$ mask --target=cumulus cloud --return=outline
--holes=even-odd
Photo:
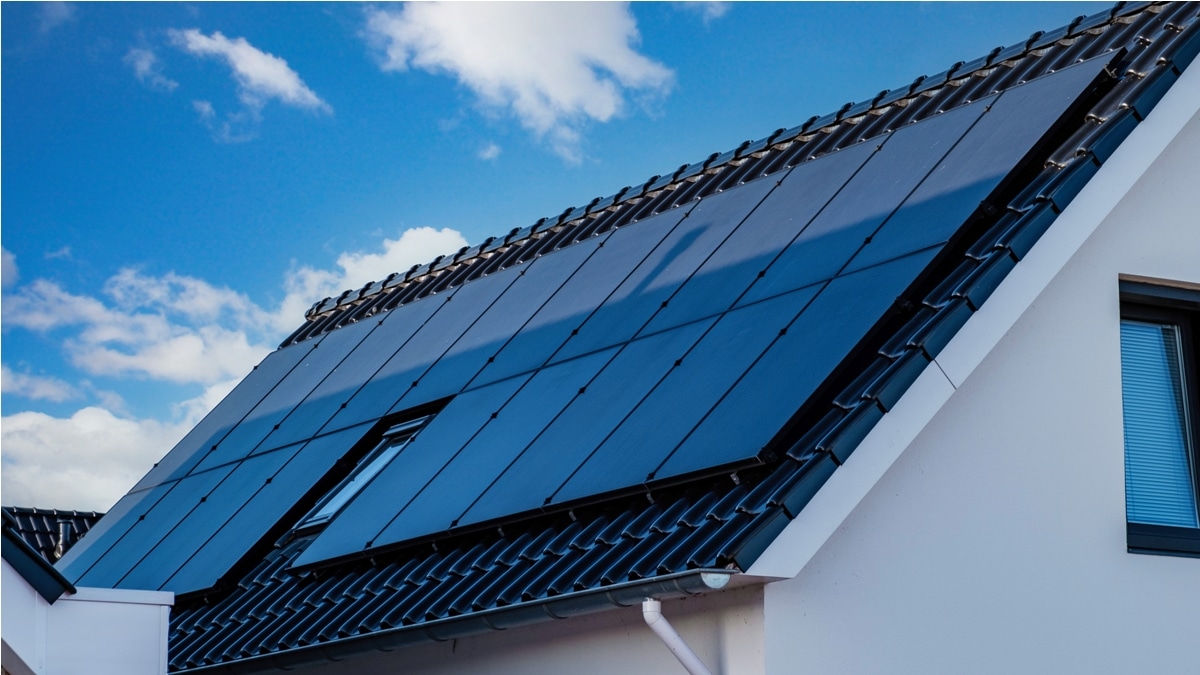
[[[220,59],[229,66],[239,87],[239,98],[249,108],[260,109],[269,101],[273,99],[287,105],[323,112],[332,112],[332,108],[305,84],[297,73],[281,58],[258,49],[242,38],[229,39],[219,32],[207,36],[195,29],[171,30],[168,33],[174,45],[194,55]]]
[[[331,270],[304,266],[291,269],[283,280],[284,296],[276,307],[264,307],[232,289],[174,273],[152,276],[134,268],[123,269],[106,281],[95,295],[76,294],[47,279],[35,279],[2,297],[5,330],[24,329],[61,339],[62,350],[80,373],[120,380],[126,378],[204,387],[204,393],[177,404],[168,420],[130,414],[119,394],[53,377],[17,373],[3,366],[3,392],[37,400],[66,401],[89,395],[98,400],[65,418],[27,410],[0,419],[0,444],[3,448],[3,493],[7,504],[106,510],[229,391],[279,340],[301,323],[304,311],[318,300],[457,250],[467,243],[458,231],[424,227],[405,230],[395,239],[384,239],[377,250],[341,253]],[[16,275],[15,258],[4,250],[5,275]]]
[[[245,373],[269,351],[269,343],[260,339],[252,343],[241,326],[249,325],[255,310],[249,301],[230,290],[213,287],[201,281],[170,275],[160,278],[141,277],[133,270],[124,270],[106,284],[105,290],[115,307],[98,298],[72,294],[53,282],[39,278],[3,299],[5,324],[40,332],[69,328],[75,332],[62,343],[72,364],[89,375],[133,375],[172,382],[208,384]],[[229,314],[232,328],[209,322],[221,314]],[[140,294],[136,302],[130,302],[130,294]]]
[[[15,285],[19,278],[19,270],[16,263],[14,255],[6,249],[0,248],[0,288],[7,289]]]
[[[65,2],[46,2],[41,4],[41,13],[39,23],[39,31],[44,34],[75,18],[75,8],[72,4]]]
[[[161,63],[155,53],[149,49],[131,48],[124,57],[123,61],[132,68],[137,79],[150,88],[169,92],[178,87],[178,83],[162,74]]]
[[[202,395],[181,404],[174,420],[166,421],[119,416],[104,408],[92,406],[82,408],[69,417],[59,418],[37,412],[21,412],[3,417],[0,429],[5,468],[0,477],[0,488],[7,504],[53,508],[106,511],[203,417],[237,381],[233,380],[211,386]]]
[[[0,391],[6,394],[21,396],[29,399],[61,402],[80,397],[79,393],[75,387],[60,379],[52,377],[32,375],[14,372],[7,365],[0,366]]]
[[[624,111],[627,91],[644,96],[662,96],[668,92],[674,78],[671,69],[635,51],[641,37],[626,3],[408,3],[398,10],[371,9],[367,11],[366,37],[382,52],[381,65],[385,71],[403,71],[411,68],[452,75],[490,108],[511,111],[523,126],[542,138],[564,159],[574,162],[581,160],[581,132],[588,122],[606,122]]]

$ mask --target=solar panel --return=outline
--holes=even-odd
[[[616,429],[554,495],[554,502],[560,503],[642,483],[701,420],[714,401],[729,389],[778,334],[817,293],[817,286],[787,294],[725,314],[669,372],[626,418],[617,422]]]
[[[1004,91],[905,202],[903,208],[890,218],[851,264],[849,270],[859,269],[901,256],[924,247],[946,242],[1024,158],[1032,152],[1072,104],[1096,80],[1112,57],[1107,55],[1065,69]]]
[[[130,568],[131,560],[138,560],[165,535],[195,509],[217,484],[232,471],[234,467],[230,465],[180,479],[149,509],[128,513],[124,519],[134,519],[132,526],[118,539],[87,570],[81,570],[76,582],[82,586],[114,587],[116,583]]]
[[[425,396],[418,382],[436,360],[457,340],[518,277],[520,269],[515,267],[464,285],[444,296],[429,296],[420,302],[432,301],[443,305],[412,337],[409,341],[378,370],[331,420],[327,429],[335,429],[382,417],[402,398],[413,405],[432,400],[433,396]]]
[[[767,269],[738,303],[742,305],[833,277],[840,271],[878,228],[937,165],[940,160],[979,118],[994,100],[993,96],[899,129],[881,140],[882,148],[870,156],[867,162]]]
[[[286,449],[273,453],[287,456],[289,461],[273,473],[262,471],[262,484],[246,491],[247,500],[229,499],[230,515],[225,519],[215,519],[220,525],[207,539],[194,534],[195,540],[180,544],[188,554],[174,570],[167,568],[162,576],[167,580],[158,588],[178,593],[184,593],[212,587],[245,553],[248,545],[261,539],[332,467],[367,431],[371,425],[361,425],[313,439],[296,452]]]
[[[768,266],[825,206],[878,149],[880,143],[873,141],[852,146],[798,166],[782,177],[778,173],[762,180],[780,181],[780,185],[770,193],[671,298],[669,305],[658,312],[645,330],[651,332],[682,324],[730,308]]]
[[[257,456],[240,463],[175,526],[158,539],[141,560],[117,581],[117,587],[135,589],[158,589],[171,576],[260,488],[298,451],[298,447]]]
[[[253,370],[143,478],[134,486],[133,491],[140,490],[182,477],[188,473],[211,451],[213,446],[241,421],[321,340],[314,341],[291,346],[271,353]]]
[[[878,321],[885,316],[894,303],[932,259],[936,251],[926,250],[891,262],[832,280],[727,394],[668,459],[656,471],[656,478],[665,478],[753,458],[802,406],[821,383]]]
[[[469,525],[505,515],[539,508],[588,457],[613,429],[693,345],[717,319],[709,318],[633,341],[623,348],[586,387],[586,391],[573,397],[570,403],[523,451],[519,458],[503,471],[491,486],[459,519],[459,525]]]
[[[490,413],[498,410],[531,376],[526,375],[505,380],[463,393],[451,400],[415,437],[388,466],[337,515],[296,561],[296,565],[305,565],[329,558],[358,553],[374,543],[375,539],[395,514],[399,513],[490,419]]]
[[[364,320],[363,324],[371,324],[376,327],[304,400],[302,414],[289,415],[261,446],[265,449],[283,447],[312,437],[327,424],[334,415],[381,366],[387,357],[400,350],[410,339],[445,303],[439,295],[400,306],[381,315]]]
[[[500,410],[498,415],[490,420],[400,512],[376,538],[375,545],[385,545],[424,535],[440,533],[454,526],[454,522],[518,456],[539,431],[547,426],[554,418],[615,354],[614,348],[540,369]],[[380,491],[391,487],[381,483]]]
[[[689,207],[680,207],[625,226],[610,233],[602,245],[563,285],[495,356],[493,361],[481,372],[472,385],[492,382],[540,367],[570,338],[572,331],[578,328],[596,307],[601,304],[672,229],[678,225]]]
[[[249,413],[216,447],[194,470],[201,471],[249,456],[280,422],[295,411],[319,383],[359,345],[375,326],[369,322],[350,325],[327,334]]]
[[[105,555],[112,546],[123,537],[137,524],[139,517],[160,501],[163,496],[174,487],[175,482],[166,482],[139,490],[132,491],[120,499],[88,532],[88,536],[69,548],[62,559],[55,565],[67,579],[75,581]]]
[[[499,351],[503,345],[525,325],[533,315],[598,248],[604,237],[598,237],[565,248],[550,255],[543,255],[527,263],[511,286],[487,311],[437,362],[422,379],[427,386],[422,390],[422,398],[439,398],[457,393],[487,365],[488,359]],[[394,409],[404,406],[403,400]]]
[[[645,258],[620,285],[580,326],[577,335],[572,335],[555,359],[566,359],[628,341],[660,310],[671,296],[731,234],[746,217],[776,185],[776,178],[766,177],[704,198],[688,214]],[[713,314],[725,310],[728,306],[715,306],[708,313]]]

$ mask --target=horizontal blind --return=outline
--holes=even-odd
[[[1127,521],[1131,522],[1197,528],[1196,500],[1192,480],[1188,410],[1182,378],[1180,332],[1177,326],[1125,320],[1121,324],[1121,351],[1126,480]]]

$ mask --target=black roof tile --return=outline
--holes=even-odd
[[[91,528],[104,514],[100,512],[50,509],[27,507],[6,506],[2,509],[13,518],[15,531],[36,551],[46,560],[51,563],[55,562],[88,532]]]

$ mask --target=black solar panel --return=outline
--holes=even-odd
[[[773,175],[763,179],[780,183],[675,294],[667,307],[660,309],[646,331],[660,330],[724,310],[732,306],[770,264],[828,203],[878,150],[879,142],[859,144],[800,165],[786,174]]]
[[[277,452],[288,457],[287,463],[273,473],[264,468],[262,484],[251,484],[241,495],[230,499],[229,504],[237,508],[228,519],[212,518],[220,527],[208,537],[185,532],[174,543],[188,554],[175,568],[164,565],[162,570],[155,573],[155,578],[164,579],[160,585],[142,587],[168,589],[181,593],[209,588],[244,555],[247,543],[259,540],[287,513],[312,486],[317,478],[325,475],[339,458],[365,434],[369,425],[363,425],[320,437],[307,443],[296,453],[287,448]],[[212,525],[206,524],[205,533]]]
[[[466,511],[460,518],[460,525],[467,525],[538,508],[555,493],[575,468],[581,465],[612,430],[590,422],[596,418],[619,420],[627,416],[642,398],[666,375],[716,320],[710,318],[638,339],[625,346],[586,387],[586,391],[576,394],[562,413],[525,448],[522,453]]]
[[[638,222],[612,232],[604,239],[603,244],[535,314],[516,336],[495,355],[494,362],[487,366],[471,386],[491,382],[539,367],[546,363],[584,322],[590,315],[683,219],[688,207],[682,207]],[[550,261],[559,254],[545,256]]]
[[[293,413],[322,381],[360,344],[374,326],[360,323],[326,334],[317,346],[308,353],[249,413],[197,466],[193,471],[203,471],[246,458],[257,450],[274,428]],[[300,414],[309,415],[307,410]]]
[[[229,520],[229,505],[244,503],[271,479],[298,451],[299,447],[279,450],[254,457],[242,462],[218,484],[172,529],[160,537],[150,550],[130,571],[118,580],[117,587],[137,589],[158,589],[175,572],[222,526]],[[194,589],[182,589],[176,586],[179,591]]]
[[[526,261],[275,352],[138,485],[60,566],[81,584],[201,591],[222,576],[382,418],[452,396],[446,406],[329,524],[295,562],[304,566],[520,513],[755,459],[760,451],[909,287],[988,196],[1010,175],[1104,67],[1100,58],[935,116],[785,171],[721,189],[675,209],[666,206],[691,186],[686,182],[637,204],[644,218],[557,251],[529,252],[549,239],[525,242]]]
[[[988,98],[900,129],[880,139],[870,141],[871,146],[880,146],[844,187],[799,234],[766,269],[764,276],[755,283],[738,303],[745,304],[831,278],[840,272],[883,222],[896,211],[958,141],[984,113],[995,97]],[[954,219],[954,227],[962,224],[963,218]]]
[[[989,109],[955,145],[937,167],[905,201],[902,209],[891,217],[848,268],[861,269],[927,246],[947,242],[970,213],[974,212],[1037,144],[1064,112],[1096,78],[1107,64],[1108,59],[1096,59],[1063,69],[1053,75],[1005,90],[989,105]]]
[[[117,539],[111,545],[102,557],[86,568],[68,567],[76,577],[76,583],[83,586],[115,586],[117,581],[126,574],[134,562],[139,560],[196,508],[202,504],[205,498],[233,469],[235,465],[227,465],[217,469],[189,476],[170,485],[164,494],[147,509],[138,508],[126,517],[135,519],[130,527]],[[153,491],[168,486],[157,486]]]
[[[555,358],[568,358],[625,342],[634,337],[663,306],[670,297],[731,234],[775,186],[776,179],[768,177],[702,199],[674,229],[654,249],[605,301],[579,328]],[[629,230],[646,226],[638,223]],[[726,307],[718,307],[713,311],[720,311]]]
[[[810,287],[724,314],[680,360],[679,366],[673,363],[668,373],[626,418],[605,422],[610,434],[554,495],[554,503],[561,503],[645,482],[712,407],[802,309],[815,297],[819,287]]]
[[[373,328],[361,343],[354,349],[304,401],[302,414],[295,414],[284,419],[263,444],[263,448],[278,448],[308,439],[324,428],[332,418],[382,365],[385,359],[403,348],[408,342],[444,304],[439,295],[429,298],[398,307],[377,317],[371,317],[360,323]]]
[[[277,386],[280,382],[322,340],[314,340],[272,352],[253,370],[195,427],[134,487],[134,491],[140,490],[186,476],[212,451],[214,445],[227,435],[255,406]]]
[[[898,260],[837,278],[830,282],[773,343],[677,449],[656,471],[655,478],[665,478],[755,457],[771,438],[803,404],[809,396],[877,322],[884,317],[895,301],[932,259],[935,251],[928,249]]]
[[[304,552],[296,564],[305,564],[364,550],[391,519],[407,505],[490,419],[490,413],[495,411],[529,380],[529,374],[494,383],[460,395],[450,401],[375,479],[339,514]],[[371,489],[375,485],[384,486],[379,489]]]

